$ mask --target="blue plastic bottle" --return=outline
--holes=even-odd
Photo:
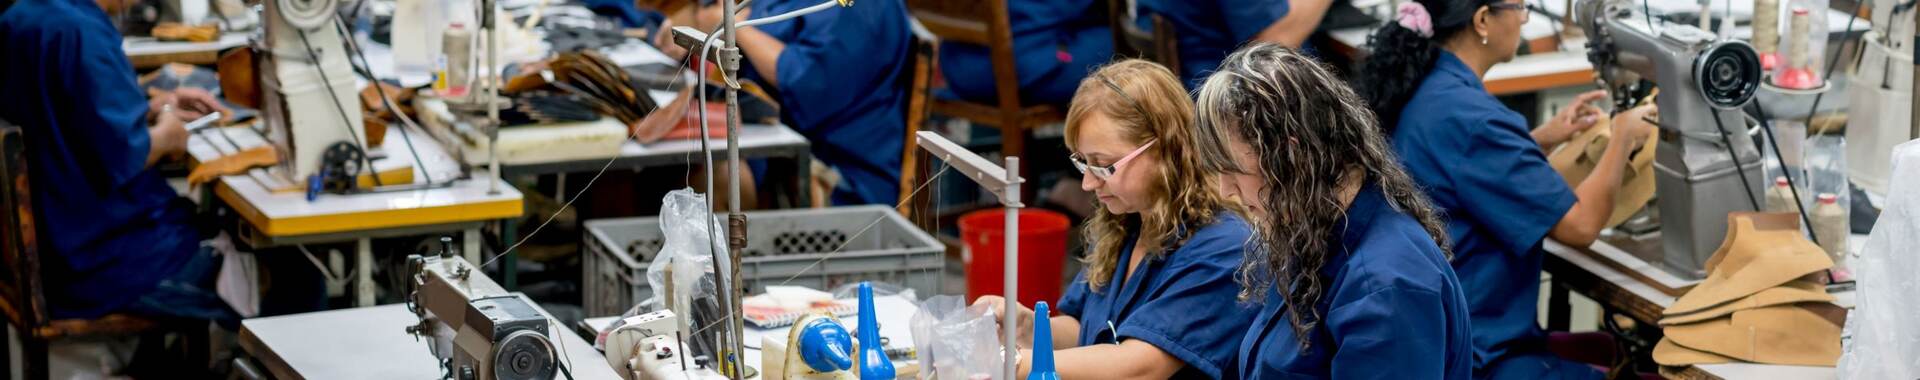
[[[1032,362],[1027,380],[1059,380],[1060,378],[1054,367],[1052,341],[1048,304],[1043,301],[1036,304],[1034,311],[1032,353]]]
[[[879,331],[871,285],[868,281],[859,284],[859,314],[857,330],[857,337],[859,341],[860,362],[859,377],[863,380],[893,380],[897,377],[893,366],[880,343]]]

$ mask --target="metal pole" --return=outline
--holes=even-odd
[[[740,159],[738,141],[740,118],[739,114],[737,77],[739,69],[740,53],[737,44],[737,27],[735,18],[739,5],[735,0],[721,0],[724,5],[722,23],[724,44],[720,50],[722,71],[727,87],[725,91],[727,131],[728,175],[728,256],[731,271],[726,280],[730,312],[728,332],[731,344],[727,359],[730,363],[728,376],[734,380],[745,380],[742,358],[744,350],[742,343],[743,313],[741,301],[745,293],[744,288],[739,280],[741,260],[739,253],[744,251],[746,240],[746,220],[740,209]]]
[[[1005,215],[1003,270],[1004,295],[1003,316],[1009,319],[1015,315],[1013,312],[1019,303],[1017,295],[1018,277],[1018,216],[1022,207],[1018,169],[1019,165],[1019,157],[1005,157],[1005,163],[1007,184],[1002,200],[1006,208]],[[1004,353],[1006,380],[1016,379],[1018,348],[1016,324],[1009,321],[1002,323],[1004,340],[1009,348]],[[1052,337],[1035,337],[1035,339],[1049,339]],[[1046,316],[1036,315],[1032,318],[1044,318]]]
[[[497,68],[497,29],[494,9],[496,0],[481,1],[482,8],[481,15],[483,33],[488,45],[486,63],[484,69],[487,73],[482,82],[487,95],[486,99],[488,112],[489,134],[489,169],[493,178],[489,178],[489,195],[500,194],[499,185],[503,181],[497,151],[499,130],[501,126],[499,115],[499,82],[501,74]],[[421,170],[425,170],[423,162]]]

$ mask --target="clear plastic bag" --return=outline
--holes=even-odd
[[[967,307],[960,296],[942,295],[932,297],[919,304],[919,310],[911,319],[913,335],[922,369],[918,375],[920,379],[970,379],[998,374],[1003,368],[1002,346],[998,336],[998,325],[990,311],[983,307]]]
[[[717,287],[714,281],[715,266],[713,256],[714,249],[724,249],[726,233],[723,226],[711,213],[705,196],[686,188],[668,193],[663,199],[659,223],[663,232],[664,242],[658,254],[649,264],[647,280],[654,294],[622,315],[622,319],[662,309],[670,309],[680,316],[679,329],[693,337],[689,342],[696,354],[712,353],[700,343],[713,341],[704,338],[724,329],[694,326],[694,322],[711,320],[725,314],[717,303]],[[601,332],[603,339],[606,332],[619,327],[618,322]]]
[[[1841,379],[1920,379],[1920,325],[1912,320],[1920,308],[1920,299],[1911,295],[1920,294],[1920,282],[1912,275],[1920,272],[1920,141],[1911,141],[1895,147],[1887,204],[1853,266],[1856,277],[1856,308],[1849,313],[1842,339],[1844,351],[1837,365]]]

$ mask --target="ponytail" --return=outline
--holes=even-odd
[[[1366,100],[1368,106],[1379,118],[1379,126],[1389,140],[1397,126],[1402,110],[1433,68],[1442,52],[1441,43],[1470,27],[1473,16],[1480,8],[1499,0],[1408,0],[1399,7],[1397,20],[1381,27],[1368,37],[1371,54],[1360,65],[1357,90]]]

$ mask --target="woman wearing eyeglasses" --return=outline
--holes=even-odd
[[[1454,256],[1452,264],[1471,304],[1476,379],[1585,379],[1602,377],[1599,368],[1562,359],[1547,348],[1549,335],[1536,323],[1544,237],[1575,246],[1589,246],[1607,221],[1632,148],[1653,130],[1642,118],[1650,109],[1640,108],[1614,118],[1611,142],[1593,173],[1573,189],[1549,165],[1543,152],[1563,143],[1580,130],[1592,127],[1601,111],[1585,104],[1604,98],[1604,92],[1585,93],[1542,126],[1529,131],[1522,115],[1507,108],[1484,89],[1483,78],[1492,66],[1513,59],[1521,42],[1520,29],[1530,16],[1520,0],[1415,0],[1401,3],[1396,22],[1381,27],[1368,39],[1373,53],[1362,65],[1358,88],[1376,114],[1406,170],[1444,214]],[[1610,354],[1606,344],[1581,348]]]
[[[1192,102],[1178,79],[1169,70],[1147,61],[1125,60],[1101,68],[1080,83],[1067,114],[1065,137],[1074,164],[1082,173],[1082,188],[1097,195],[1100,203],[1085,230],[1091,245],[1083,261],[1085,268],[1054,307],[1059,313],[1051,318],[1056,368],[1062,379],[1238,378],[1235,352],[1255,310],[1236,301],[1238,287],[1232,278],[1251,230],[1218,190],[1218,175],[1201,170],[1199,156],[1191,154]],[[1032,311],[1024,305],[1011,319],[1019,331],[1031,333]],[[1003,298],[987,296],[975,302],[1000,310]],[[1032,354],[1023,350],[1020,368],[1024,378]],[[1029,347],[1032,337],[1021,337],[1018,346]]]

